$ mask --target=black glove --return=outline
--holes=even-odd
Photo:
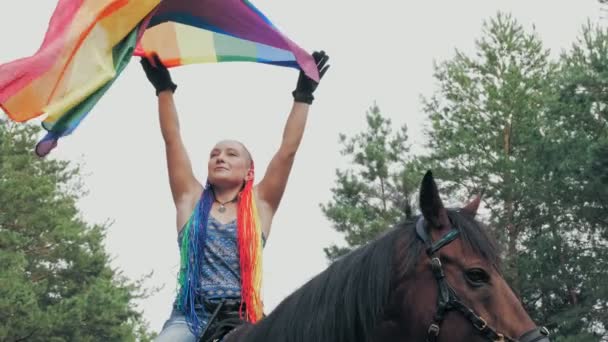
[[[140,62],[148,79],[155,89],[157,97],[161,91],[168,90],[175,92],[177,85],[172,82],[171,76],[168,70],[162,63],[158,55],[154,54],[153,57],[154,63],[157,66],[153,66],[147,58],[143,57],[141,58]]]
[[[311,79],[301,70],[300,73],[297,84],[296,89],[292,92],[295,102],[304,102],[302,103],[312,104],[314,98],[313,94],[317,87],[318,83]],[[320,80],[326,72],[330,66],[326,65],[329,59],[329,58],[323,50],[319,52],[315,51],[312,55],[315,60],[317,67],[319,71],[319,74]]]

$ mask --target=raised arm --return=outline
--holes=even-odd
[[[310,105],[314,99],[313,94],[319,84],[309,78],[301,71],[296,88],[293,92],[294,102],[292,109],[288,117],[283,133],[281,145],[269,164],[265,174],[257,187],[258,198],[266,204],[274,214],[278,207],[284,192],[293,163],[298,149],[303,136]],[[319,72],[321,79],[330,66],[327,63],[329,58],[323,51],[313,53]]]
[[[173,94],[177,86],[173,83],[169,72],[156,55],[153,57],[155,66],[148,59],[142,58],[141,63],[147,77],[154,87],[158,98],[158,106],[160,126],[163,139],[165,144],[166,156],[170,186],[174,203],[178,209],[185,204],[196,200],[196,193],[201,188],[200,184],[196,179],[193,173],[192,166],[181,137],[178,116],[173,97]]]

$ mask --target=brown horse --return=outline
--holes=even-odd
[[[356,250],[337,261],[280,303],[273,312],[255,325],[242,325],[224,338],[224,342],[297,342],[440,341],[496,341],[549,342],[547,329],[536,327],[517,297],[501,275],[499,255],[493,241],[474,218],[480,201],[479,197],[461,209],[445,209],[430,170],[423,178],[420,191],[420,206],[422,214],[417,220],[401,224],[369,244]]]

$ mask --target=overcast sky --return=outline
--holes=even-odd
[[[336,168],[346,165],[337,142],[339,133],[355,134],[365,125],[364,118],[367,108],[376,101],[385,115],[397,125],[408,124],[413,144],[422,143],[421,130],[425,121],[419,96],[433,93],[432,63],[453,57],[455,47],[469,53],[481,32],[482,22],[500,11],[511,12],[529,31],[534,27],[554,56],[571,45],[587,21],[599,22],[602,13],[596,0],[553,0],[400,1],[252,0],[254,4],[294,41],[307,50],[324,49],[330,56],[331,69],[318,88],[305,135],[285,194],[264,253],[264,291],[266,311],[270,311],[286,296],[328,265],[322,248],[341,240],[320,211],[319,204],[330,200]],[[174,210],[170,193],[154,93],[137,60],[133,61],[72,136],[63,139],[49,157],[67,159],[83,164],[85,185],[89,193],[79,203],[84,218],[91,223],[113,222],[106,239],[107,250],[113,257],[112,264],[133,279],[154,271],[147,287],[164,286],[161,291],[139,304],[153,331],[159,331],[169,313],[175,290],[178,261]],[[298,77],[297,70],[252,63],[225,63],[186,66],[171,70],[178,87],[176,98],[183,136],[198,177],[204,182],[209,149],[221,138],[233,138],[243,141],[253,154],[259,179],[279,145],[284,123],[292,102],[291,93]],[[4,44],[0,51],[0,64],[31,55],[40,45],[56,0],[0,1],[0,30]]]

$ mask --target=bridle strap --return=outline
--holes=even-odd
[[[437,309],[432,323],[427,332],[427,340],[430,342],[436,342],[440,332],[440,326],[444,319],[447,312],[454,310],[462,313],[465,318],[483,335],[492,341],[516,342],[511,338],[503,335],[496,332],[494,328],[488,325],[486,321],[467,306],[460,300],[453,289],[447,281],[440,259],[435,256],[431,259],[431,265],[433,273],[438,285],[438,298]]]
[[[427,244],[426,254],[431,257],[442,248],[446,246],[455,240],[460,235],[460,231],[456,229],[452,229],[446,234],[438,241],[432,244],[432,239],[427,230],[425,222],[422,217],[418,221],[416,225],[416,231],[418,236],[421,240]]]
[[[454,305],[454,309],[462,313],[465,318],[468,319],[477,330],[491,341],[495,341],[516,342],[516,340],[504,335],[497,332],[493,327],[489,326],[485,320],[465,305],[459,300],[455,300],[453,304]]]
[[[543,327],[534,329],[526,333],[518,340],[512,338],[499,333],[492,327],[480,316],[462,302],[457,295],[446,279],[440,259],[436,254],[439,250],[458,238],[460,233],[459,229],[452,229],[438,241],[433,243],[428,231],[423,217],[420,217],[416,225],[416,231],[418,236],[427,246],[426,253],[431,259],[431,268],[438,285],[437,309],[432,322],[427,332],[427,342],[436,342],[440,332],[440,327],[445,317],[446,313],[452,310],[460,312],[480,333],[491,341],[496,342],[548,342],[549,331]]]

